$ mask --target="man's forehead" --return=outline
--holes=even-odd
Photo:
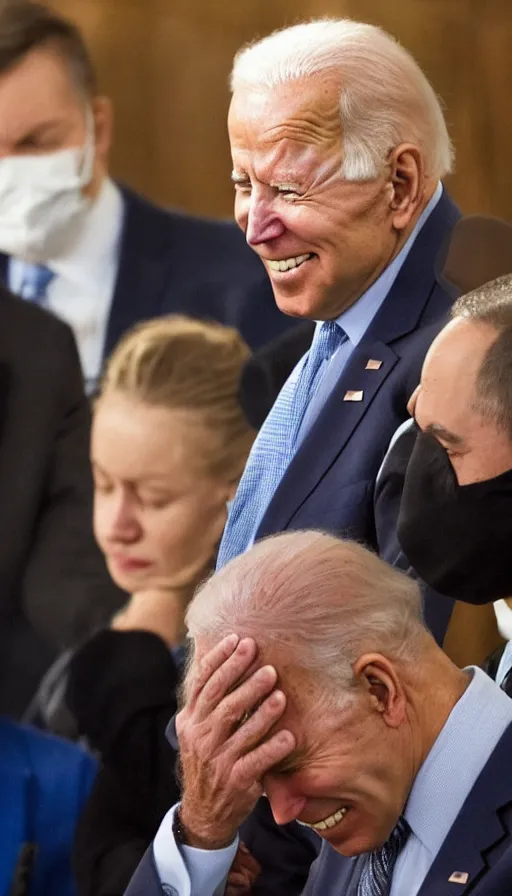
[[[477,375],[487,351],[496,338],[497,334],[493,327],[462,319],[457,319],[449,323],[434,341],[426,357],[422,373],[422,386],[427,387],[442,386],[446,395],[450,389],[460,393],[462,389],[473,390]]]
[[[415,415],[420,426],[424,429],[434,422],[460,438],[464,437],[477,414],[474,401],[477,376],[486,352],[496,337],[496,331],[487,325],[482,325],[465,319],[456,319],[446,326],[433,343],[425,359],[421,377],[421,387],[418,397]]]
[[[341,132],[339,105],[339,78],[320,74],[285,83],[272,89],[256,89],[242,85],[235,90],[230,107],[228,123],[232,145],[249,142],[268,146],[282,139],[294,140],[315,145],[332,141],[339,141]]]

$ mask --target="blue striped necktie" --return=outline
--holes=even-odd
[[[246,550],[257,527],[261,521],[279,483],[297,448],[297,441],[306,409],[316,391],[326,363],[347,337],[342,328],[335,322],[324,322],[315,333],[313,342],[296,379],[292,376],[284,386],[262,427],[252,449],[231,509],[219,550],[217,568],[224,566],[228,561]]]
[[[21,297],[36,304],[44,305],[48,286],[55,275],[46,267],[42,265],[25,263],[23,270],[23,277],[20,292]]]
[[[357,896],[389,896],[394,868],[399,855],[406,842],[411,830],[409,825],[405,818],[401,817],[385,844],[379,849],[369,854],[358,885]]]

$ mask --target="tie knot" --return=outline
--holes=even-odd
[[[405,845],[411,831],[411,829],[406,819],[402,815],[398,821],[389,838],[388,843],[393,844],[394,848],[400,852]]]
[[[43,265],[26,263],[24,267],[21,291],[21,296],[30,301],[37,302],[42,300],[45,296],[47,288],[54,275],[50,269]]]
[[[315,356],[319,361],[328,360],[333,354],[346,337],[344,332],[337,322],[333,321],[328,321],[321,324],[316,343],[312,347]]]
[[[411,830],[407,821],[401,816],[390,836],[381,848],[369,854],[358,884],[357,896],[389,896],[390,892],[394,868],[399,855],[405,845]]]

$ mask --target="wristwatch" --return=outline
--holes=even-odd
[[[179,845],[187,845],[187,838],[185,830],[181,822],[180,813],[180,807],[178,806],[174,814],[173,823],[173,834],[176,841]]]

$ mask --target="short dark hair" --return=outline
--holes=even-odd
[[[512,442],[512,274],[506,274],[474,290],[456,301],[452,310],[452,318],[463,318],[491,326],[497,331],[497,336],[487,350],[477,376],[476,387],[476,409],[484,418],[493,422],[507,433]]]
[[[43,4],[32,0],[0,0],[0,74],[4,74],[15,66],[32,50],[47,46],[54,47],[68,65],[77,87],[88,96],[94,96],[97,91],[96,73],[84,39],[78,27]]]

